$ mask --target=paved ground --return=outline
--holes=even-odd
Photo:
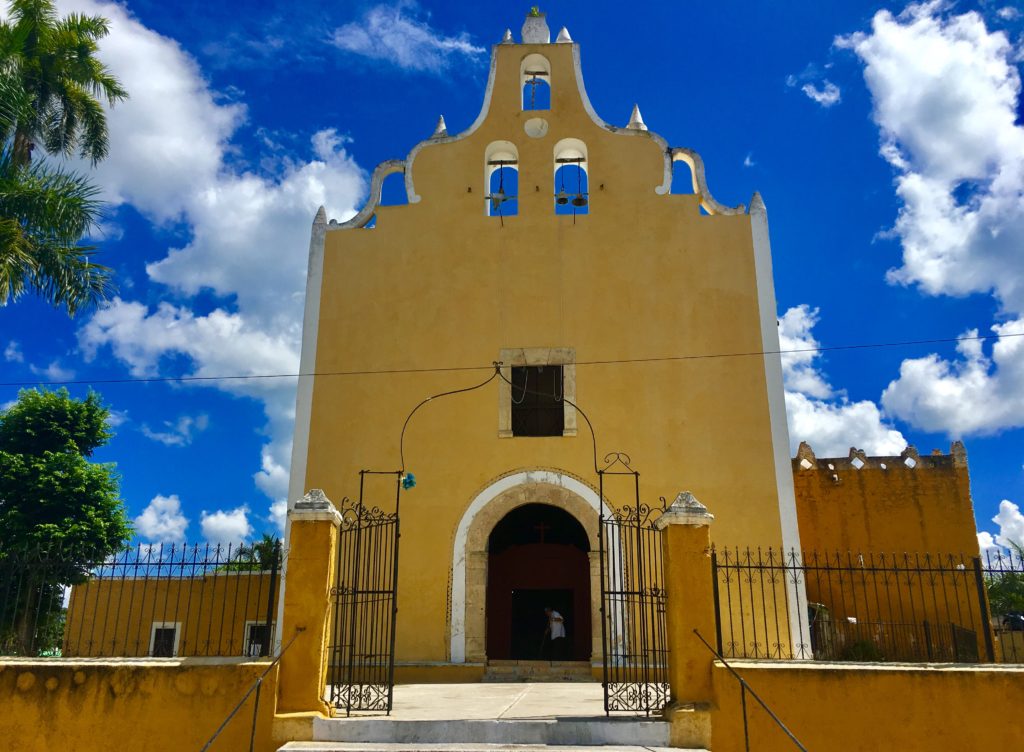
[[[394,689],[394,706],[390,718],[397,720],[429,720],[433,721],[495,719],[536,719],[604,717],[602,686],[595,683],[498,683],[397,685]],[[385,714],[359,713],[358,718],[381,717]]]

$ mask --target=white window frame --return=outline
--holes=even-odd
[[[251,626],[264,626],[268,623],[264,620],[246,620],[244,623],[242,644],[243,648],[243,656],[248,657],[261,657],[252,655],[247,651],[249,640],[248,635]],[[270,624],[268,637],[269,641],[268,648],[268,656],[272,654],[275,642],[274,635],[275,635],[276,621],[271,621]]]
[[[577,411],[573,405],[576,401],[575,349],[568,347],[503,348],[499,352],[499,359],[502,363],[501,371],[504,378],[499,385],[498,437],[503,438],[537,438],[535,437],[515,437],[512,428],[512,389],[509,383],[512,379],[512,368],[524,366],[561,366],[563,375],[563,424],[562,437],[577,436]]]
[[[154,658],[156,630],[174,628],[174,640],[172,652],[172,657],[177,657],[178,653],[181,634],[181,622],[166,622],[161,621],[157,622],[153,622],[151,626],[151,633],[149,645],[149,656]]]

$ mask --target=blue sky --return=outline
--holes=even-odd
[[[745,203],[760,190],[769,210],[783,347],[885,342],[1024,332],[1024,106],[1021,94],[1024,15],[1013,3],[615,3],[593,0],[543,5],[554,35],[563,24],[580,44],[588,94],[603,119],[624,125],[637,102],[650,129],[703,155],[711,191],[725,204]],[[121,291],[110,305],[72,320],[29,297],[0,310],[0,382],[100,380],[159,376],[294,373],[297,368],[308,232],[317,205],[343,220],[363,204],[370,172],[380,160],[402,157],[431,131],[442,112],[453,134],[473,122],[482,101],[489,49],[509,26],[517,38],[526,8],[493,2],[179,2],[67,0],[60,9],[102,13],[114,22],[100,53],[133,95],[110,113],[111,155],[93,174],[112,204],[97,237],[105,262],[116,269]],[[969,454],[977,519],[984,541],[1024,536],[1024,336],[999,340],[828,352],[786,358],[787,400],[794,443],[806,438],[820,456],[846,454],[851,444],[876,454],[897,453],[909,442],[925,453],[963,437]],[[225,540],[277,531],[284,507],[295,383],[286,380],[96,384],[115,413],[117,436],[100,458],[118,462],[130,513],[143,540]],[[384,198],[399,201],[399,180],[390,180]],[[0,387],[0,405],[15,398],[17,387]]]

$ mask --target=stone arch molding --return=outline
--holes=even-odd
[[[450,650],[450,659],[453,663],[482,662],[486,657],[486,631],[485,608],[487,580],[487,544],[491,530],[509,511],[529,503],[542,503],[564,509],[582,524],[590,541],[592,629],[593,655],[600,653],[598,530],[599,511],[610,515],[610,508],[603,504],[595,490],[575,477],[556,470],[535,469],[514,472],[497,479],[477,493],[462,516],[456,531],[453,549]]]

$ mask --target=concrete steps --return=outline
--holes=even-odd
[[[460,744],[507,745],[608,746],[668,747],[670,724],[662,720],[593,717],[581,718],[566,717],[527,719],[400,720],[384,718],[365,717],[356,719],[315,719],[313,727],[313,738],[317,741],[356,744],[397,744],[408,750],[410,745]]]
[[[416,743],[398,744],[360,744],[329,742],[290,742],[279,748],[279,752],[545,752],[546,747],[539,745],[489,744],[420,744]],[[686,750],[678,748],[635,746],[589,746],[567,745],[554,748],[549,752],[708,752],[708,750],[693,748]]]
[[[594,682],[591,664],[585,661],[556,661],[518,660],[493,660],[488,662],[483,681],[493,683],[542,682]]]

